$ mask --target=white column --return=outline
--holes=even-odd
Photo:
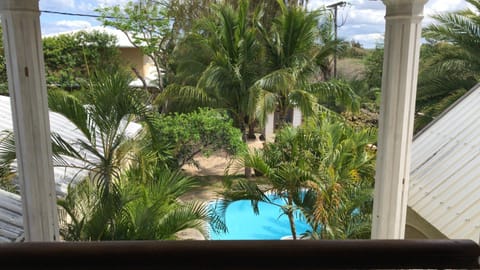
[[[421,32],[421,21],[423,17],[423,7],[428,0],[382,0],[386,6],[386,23],[384,49],[384,58],[379,126],[377,159],[376,163],[375,190],[372,221],[372,239],[404,239],[410,166],[410,147],[412,139],[417,82]]]
[[[266,122],[264,128],[264,132],[265,142],[273,142],[274,140],[274,124],[275,126],[274,119],[274,112],[267,114]]]
[[[292,125],[293,127],[297,127],[301,125],[302,123],[302,115],[301,111],[298,107],[294,107],[292,113]]]
[[[1,0],[0,5],[0,14],[2,23],[9,89],[11,100],[18,167],[23,207],[23,216],[26,241],[54,241],[58,239],[58,223],[55,187],[52,160],[52,155],[46,86],[41,34],[40,28],[38,0]]]

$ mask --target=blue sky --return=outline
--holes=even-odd
[[[347,0],[347,5],[338,9],[338,21],[341,26],[338,30],[338,37],[347,40],[355,40],[361,43],[364,47],[371,48],[383,40],[385,7],[381,1],[377,0]],[[94,14],[94,8],[102,6],[108,6],[125,3],[129,0],[40,0],[40,10],[74,13]],[[41,20],[42,34],[48,34],[86,28],[92,26],[100,25],[99,22],[94,18],[75,16],[68,16],[42,13]],[[429,0],[425,8],[423,24],[425,25],[433,22],[429,16],[436,13],[463,9],[468,6],[464,0]],[[317,8],[337,2],[336,0],[310,0],[310,8]]]

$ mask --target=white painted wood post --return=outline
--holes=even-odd
[[[56,197],[52,159],[49,118],[44,65],[41,34],[40,28],[38,0],[1,0],[0,5],[0,14],[2,22],[9,90],[11,100],[18,168],[23,206],[23,220],[26,241],[54,241],[59,239]]]
[[[264,128],[264,132],[265,142],[273,142],[274,140],[274,128],[275,124],[274,117],[274,112],[267,114],[266,122]]]
[[[428,0],[382,0],[386,6],[386,21],[384,51],[384,58],[379,126],[377,159],[376,163],[375,190],[372,221],[372,239],[404,239],[408,192],[410,165],[410,149],[413,133],[414,112],[416,95],[421,32],[421,23],[423,16],[423,7]]]
[[[301,110],[297,107],[294,107],[292,113],[292,125],[293,127],[297,127],[301,125],[302,123],[302,114]]]

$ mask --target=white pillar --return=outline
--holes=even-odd
[[[38,0],[1,0],[0,5],[0,14],[2,22],[9,90],[11,99],[18,168],[23,206],[23,218],[26,241],[54,241],[58,239],[58,222],[50,136],[50,130],[42,42],[40,28]]]
[[[297,127],[301,125],[302,123],[302,115],[301,111],[298,107],[294,107],[292,113],[292,125],[293,127]]]
[[[274,127],[275,123],[274,118],[274,112],[267,114],[266,120],[264,128],[264,132],[265,142],[273,142],[274,140]]]
[[[382,0],[386,6],[386,21],[382,85],[378,140],[378,148],[376,165],[375,188],[372,222],[372,239],[404,239],[410,167],[410,149],[413,133],[414,112],[417,84],[421,31],[421,21],[423,17],[423,7],[428,0]]]

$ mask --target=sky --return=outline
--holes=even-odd
[[[366,48],[372,48],[383,42],[385,6],[380,0],[345,0],[348,4],[344,7],[339,7],[337,19],[339,25],[338,32],[338,37],[348,41],[356,40]],[[94,10],[98,7],[115,5],[128,2],[128,0],[39,0],[41,11],[50,11],[70,13],[91,14],[95,14]],[[71,16],[59,15],[43,12],[40,18],[43,35],[86,28],[101,24],[94,18],[79,16]],[[424,13],[423,25],[427,25],[435,22],[429,17],[433,14],[464,9],[468,6],[465,0],[429,0],[425,8]],[[310,9],[319,8],[339,1],[335,0],[310,0]]]

